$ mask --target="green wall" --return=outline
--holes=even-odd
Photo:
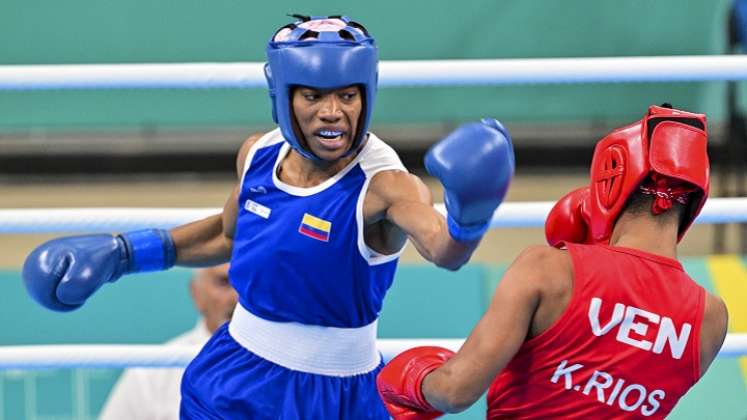
[[[673,0],[611,2],[526,0],[522,1],[477,0],[462,4],[444,0],[406,2],[387,0],[368,2],[319,0],[275,2],[216,0],[149,1],[73,0],[58,2],[38,0],[4,0],[0,5],[0,64],[35,64],[263,61],[266,41],[276,28],[287,22],[286,13],[346,14],[363,22],[377,38],[383,60],[424,59],[572,57],[707,54],[719,54],[724,52],[727,0],[682,2]],[[708,113],[712,121],[723,118],[724,82],[703,83],[625,84],[451,88],[384,89],[380,92],[373,125],[452,123],[489,115],[510,122],[586,122],[617,123],[639,118],[648,104],[669,101],[682,108]],[[246,90],[45,92],[0,92],[0,133],[101,129],[137,130],[206,127],[270,127],[269,101],[263,89]]]

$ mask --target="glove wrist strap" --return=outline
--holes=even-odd
[[[469,225],[461,225],[449,215],[447,215],[447,223],[450,236],[456,241],[465,242],[473,241],[481,238],[486,233],[490,226],[490,221]]]
[[[175,245],[168,231],[163,229],[147,229],[123,233],[117,236],[124,243],[127,253],[128,260],[127,269],[127,273],[132,273],[165,270],[171,268],[175,264],[176,256],[176,250]]]

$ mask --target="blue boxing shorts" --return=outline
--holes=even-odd
[[[181,419],[384,419],[390,418],[376,390],[376,376],[384,364],[375,348],[375,323],[361,329],[347,329],[311,326],[294,323],[277,323],[259,318],[248,312],[239,304],[230,323],[222,326],[213,336],[187,368],[182,378],[180,415]],[[360,338],[365,343],[373,345],[373,351],[362,348]],[[367,338],[372,334],[369,328],[373,330],[373,341]],[[326,347],[329,351],[318,353]],[[338,346],[349,347],[342,350]]]

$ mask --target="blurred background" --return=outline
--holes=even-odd
[[[572,0],[562,2],[474,0],[459,4],[443,0],[398,2],[320,1],[251,2],[234,0],[184,1],[3,0],[0,4],[0,65],[110,63],[263,62],[266,42],[278,27],[289,22],[287,12],[317,15],[345,14],[363,23],[376,38],[382,60],[702,55],[741,53],[739,24],[732,17],[732,0],[595,2]],[[217,90],[132,90],[0,92],[0,208],[93,207],[221,207],[235,182],[234,161],[239,146],[249,134],[273,129],[269,100],[265,89]],[[675,107],[708,114],[712,168],[712,196],[746,196],[745,163],[744,85],[731,82],[631,83],[380,89],[370,129],[397,149],[409,170],[424,176],[421,158],[428,147],[462,122],[489,116],[502,120],[513,134],[518,168],[507,201],[549,201],[586,182],[593,144],[611,129],[641,118],[649,104],[672,103]],[[23,292],[19,272],[24,256],[48,235],[0,235],[0,345],[43,343],[159,343],[192,326],[196,317],[188,298],[185,270],[146,276],[105,287],[86,307],[72,314],[52,314],[37,307]],[[451,274],[428,265],[409,246],[383,314],[380,337],[464,337],[482,313],[506,264],[526,245],[545,242],[542,229],[503,229],[490,232],[466,269]],[[0,419],[95,418],[119,371],[97,370],[0,372]],[[741,255],[747,253],[747,237],[743,226],[696,226],[681,245],[686,268],[700,283],[725,297],[732,317],[732,331],[747,331],[747,314],[738,299],[747,289],[747,272]],[[723,358],[717,362],[709,376],[691,392],[673,418],[747,419],[747,361]],[[456,418],[483,418],[482,406]],[[439,185],[425,177],[440,202]]]

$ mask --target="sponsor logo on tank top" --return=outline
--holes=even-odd
[[[247,198],[244,205],[244,209],[249,212],[261,217],[265,219],[269,218],[271,213],[271,209],[261,204]]]

